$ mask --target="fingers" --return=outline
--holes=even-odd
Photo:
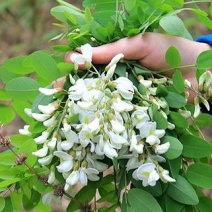
[[[55,88],[63,88],[63,87],[65,83],[66,78],[64,77],[62,77],[52,82],[52,86]]]
[[[143,58],[148,52],[147,53],[148,48],[144,46],[146,46],[144,38],[146,36],[141,34],[133,37],[121,39],[115,42],[92,48],[92,63],[97,64],[105,64],[109,63],[114,56],[120,53],[124,53],[124,59],[133,60],[139,60]],[[67,62],[72,63],[74,62],[72,61],[71,60],[71,55],[74,53],[78,54],[77,52],[71,51],[66,54],[65,58]],[[85,69],[84,68],[83,64],[78,68],[83,69]],[[141,50],[145,48],[146,50],[144,51]]]

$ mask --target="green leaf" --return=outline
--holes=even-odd
[[[29,210],[33,209],[38,203],[40,201],[41,195],[42,194],[40,194],[36,191],[32,189],[31,192],[31,197],[28,199],[26,195],[24,193],[22,201],[23,203],[24,209]]]
[[[178,176],[178,177],[175,183],[170,183],[167,190],[167,194],[176,201],[180,203],[191,205],[195,205],[199,203],[198,197],[193,187],[188,183],[186,179],[185,180],[182,176]]]
[[[186,105],[186,99],[181,95],[177,93],[169,91],[165,97],[164,97],[167,102],[169,106],[169,107],[176,108],[180,108]]]
[[[212,169],[211,165],[201,163],[197,163],[189,166],[186,172],[186,176],[189,182],[193,184],[202,188],[205,188],[212,189],[212,179],[211,181],[212,175]]]
[[[147,192],[137,188],[132,188],[134,189],[130,189],[129,192],[125,193],[123,198],[122,209],[123,211],[129,211],[127,212],[135,211],[155,212],[162,212],[162,210],[160,206],[152,195]],[[126,205],[128,209],[129,210],[126,210]]]
[[[170,142],[168,143],[170,143],[170,147],[166,153],[164,153],[164,155],[167,159],[171,160],[177,158],[182,154],[183,146],[180,141],[176,138],[171,136],[165,136],[161,139],[162,143]]]
[[[181,61],[181,59],[180,54],[176,47],[172,46],[170,47],[169,48],[166,53],[165,56],[166,63],[172,67],[177,68],[179,65],[180,67]]]
[[[0,89],[0,100],[3,101],[1,100],[6,101],[11,100],[11,99],[6,92],[5,89],[1,88]]]
[[[185,118],[180,114],[176,112],[170,112],[169,116],[171,124],[172,123],[176,125],[174,126],[180,130],[180,131],[184,131],[188,126],[188,122],[186,118]]]
[[[5,83],[5,84],[11,80],[15,78],[19,77],[22,75],[15,74],[6,69],[7,68],[0,67],[0,77],[1,81]]]
[[[178,202],[174,200],[167,195],[166,197],[165,195],[165,207],[167,212],[171,211],[172,212],[177,212],[182,211],[182,210],[184,206],[185,205],[181,204]]]
[[[212,50],[208,50],[203,52],[197,57],[196,64],[198,69],[204,69],[211,68],[212,66],[212,59],[211,61],[212,55]]]
[[[32,154],[32,152],[36,151],[37,150],[37,146],[33,139],[30,139],[28,140],[21,145],[17,152],[18,154],[22,154],[22,153],[26,154],[27,158],[26,160],[27,164],[31,166],[32,167],[35,163],[37,161],[37,157]],[[26,169],[28,169],[27,166]]]
[[[2,182],[0,182],[0,188],[6,188],[6,187],[11,185],[21,180],[21,178],[11,178],[13,179],[9,179]]]
[[[13,79],[7,83],[6,88],[5,88],[9,96],[14,99],[19,100],[33,100],[39,93],[38,91],[39,85],[36,81],[28,77],[21,77]]]
[[[185,85],[183,76],[181,71],[177,70],[176,70],[173,75],[172,77],[173,81],[173,85],[177,92],[182,93],[184,92]]]
[[[4,209],[5,205],[5,200],[1,195],[0,197],[0,212]]]
[[[153,115],[153,119],[157,124],[157,129],[166,129],[168,127],[168,123],[166,118],[158,111],[156,111]]]
[[[41,51],[36,51],[38,52],[35,52],[29,56],[30,60],[31,60],[36,73],[42,78],[46,80],[46,83],[50,83],[54,80],[56,80],[59,76],[59,72],[57,67],[57,63],[55,61],[50,55],[46,53]]]
[[[80,201],[79,202],[83,203],[87,203],[87,202],[91,201],[91,200],[95,195],[96,191],[96,187],[93,186],[89,186],[89,183],[88,186],[83,187],[76,195],[75,198]],[[79,205],[77,204],[75,203],[77,202],[71,201],[66,210],[67,212],[71,212],[77,210],[75,209],[79,209]]]
[[[204,140],[200,138],[196,137],[192,135],[184,135],[179,139],[183,145],[183,150],[182,155],[186,157],[195,158],[201,158],[209,156],[212,152],[212,148],[211,145]]]
[[[3,67],[10,71],[11,72],[17,74],[23,74],[21,75],[32,73],[34,71],[32,67],[33,66],[28,66],[23,63],[26,57],[27,56],[18,56],[20,57],[15,57],[7,60],[3,63]]]
[[[201,128],[203,128],[207,127],[212,126],[212,115],[204,113],[200,114],[196,119],[195,117],[195,124]]]
[[[94,8],[94,11],[92,13],[94,19],[103,26],[105,26],[111,21],[111,17],[115,16],[116,14],[116,0],[106,0],[102,1],[96,0],[86,0],[84,1],[83,2],[83,6],[86,7],[90,8]]]
[[[13,107],[18,116],[19,116],[24,122],[29,123],[32,121],[32,118],[27,115],[24,111],[25,108],[31,108],[31,104],[27,101],[23,101],[15,100],[13,102]]]
[[[23,193],[14,192],[10,192],[12,193],[10,194],[12,206],[14,211],[21,211],[20,208],[21,210],[20,206],[21,208],[21,204]]]
[[[47,105],[52,102],[53,98],[53,95],[49,96],[47,96],[41,93],[39,93],[39,94],[35,99],[32,106],[32,112],[35,113],[40,113],[40,110],[38,109],[38,105]]]
[[[0,179],[1,179],[5,180],[10,179],[15,177],[15,174],[13,170],[7,169],[3,168],[5,169],[0,169]]]
[[[182,158],[181,156],[175,159],[171,160],[169,160],[167,161],[169,165],[169,168],[171,172],[173,178],[176,179],[178,175],[181,168],[182,162]]]
[[[12,165],[10,166],[15,165],[15,161],[16,157],[13,153],[9,151],[4,151],[6,152],[2,152],[0,155],[0,164],[5,165]]]
[[[200,200],[198,205],[196,206],[199,210],[199,211],[203,212],[207,212],[211,210],[212,206],[212,199],[207,197],[200,197],[199,200]]]
[[[159,23],[162,28],[167,32],[173,35],[174,35],[186,38],[186,39],[193,40],[192,37],[186,28],[183,22],[178,16],[174,15],[167,15],[162,18]]]
[[[75,20],[76,18],[75,24],[76,22],[79,26],[82,25],[86,24],[85,16],[84,15],[77,7],[73,7],[73,6],[69,4],[69,6],[65,5],[66,6],[59,6],[53,7],[50,11],[51,15],[55,17],[57,19],[63,22],[70,24],[70,21],[73,21],[72,19],[70,20],[70,16],[66,16],[69,14],[72,14],[72,18],[73,16]]]
[[[18,134],[14,134],[10,136],[11,143],[14,147],[18,147],[18,148],[23,145],[23,143],[27,141],[28,139],[29,141],[29,136]]]
[[[13,109],[9,106],[1,104],[0,105],[0,123],[4,124],[5,125],[6,125],[13,121],[15,117],[15,113]]]

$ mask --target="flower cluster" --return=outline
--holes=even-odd
[[[67,98],[65,103],[58,98],[47,105],[39,105],[38,108],[41,113],[34,113],[27,109],[26,112],[37,121],[42,122],[46,129],[42,134],[34,138],[34,140],[38,146],[38,150],[34,154],[39,158],[38,161],[42,166],[48,166],[50,171],[48,181],[48,183],[53,184],[59,183],[55,173],[61,173],[65,182],[64,190],[67,191],[79,182],[83,186],[87,185],[88,180],[95,181],[99,180],[98,174],[108,168],[108,159],[114,160],[114,158],[127,160],[126,167],[126,171],[133,170],[132,178],[142,181],[143,186],[154,186],[159,178],[164,182],[174,182],[175,180],[169,176],[168,170],[163,169],[160,163],[166,161],[162,155],[170,148],[170,142],[162,143],[160,139],[165,135],[165,129],[157,129],[156,122],[152,120],[149,114],[148,106],[134,103],[134,98],[138,93],[137,89],[127,77],[115,77],[114,73],[118,62],[125,56],[118,53],[106,67],[104,72],[96,77],[74,79],[74,77],[70,75],[71,86],[67,92]],[[58,94],[63,89],[56,89],[40,88],[39,91],[45,95],[51,95]],[[152,95],[156,92],[149,87],[152,82],[142,79],[139,80],[144,86],[149,89],[147,95]],[[153,102],[159,109],[166,107],[166,103],[154,97]],[[91,66],[89,54],[87,52],[85,57],[79,57],[79,60]],[[19,133],[29,135],[28,126],[25,126]],[[77,55],[73,60],[77,64]],[[174,128],[170,122],[170,128]]]

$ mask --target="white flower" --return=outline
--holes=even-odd
[[[70,185],[75,185],[79,180],[79,170],[75,170],[77,171],[72,171],[71,173],[66,180],[66,183]]]
[[[168,151],[169,147],[170,149],[170,144],[171,143],[167,142],[166,143],[159,145],[156,144],[155,147],[155,153],[162,154],[163,154]]]
[[[157,130],[156,127],[156,122],[146,122],[145,124],[141,126],[142,127],[138,130],[140,130],[140,134],[141,138],[145,138],[146,136],[146,142],[150,144],[150,145],[159,144],[160,142],[159,138],[163,137],[165,133],[165,130]]]
[[[51,114],[57,109],[58,109],[59,106],[58,103],[51,103],[47,105],[38,105],[38,109],[44,114],[50,115]]]
[[[70,171],[73,167],[73,157],[65,152],[60,151],[56,151],[55,150],[54,155],[60,158],[61,160],[60,166],[59,164],[57,167],[56,167],[59,173],[60,172],[66,172]]]
[[[146,187],[146,186],[150,185],[151,186],[155,186],[156,184],[156,182],[159,178],[159,174],[157,173],[155,164],[151,163],[146,163],[144,164],[143,164],[137,169],[133,172],[133,178],[137,180],[141,180],[142,181],[142,185]]]
[[[105,77],[102,73],[102,77],[105,81],[106,80],[112,79],[111,78],[113,75],[115,71],[117,65],[115,64],[111,66],[107,71],[107,72]]]
[[[140,154],[144,153],[143,152],[144,145],[143,144],[138,142],[138,141],[140,138],[140,136],[136,136],[135,133],[132,133],[132,135],[130,141],[131,142],[130,145],[130,151],[134,151]]]
[[[95,134],[99,132],[100,128],[100,119],[101,118],[97,117],[95,119],[88,124],[88,128],[90,129],[91,133],[95,133]]]
[[[49,192],[43,195],[42,200],[42,202],[46,205],[52,205],[53,203],[54,201],[56,205],[61,205],[61,198],[58,198],[55,194],[54,196],[54,191],[50,191],[52,192]]]
[[[29,130],[30,125],[25,125],[23,129],[19,129],[19,132],[20,134],[30,136],[32,134]]]
[[[32,117],[36,120],[42,122],[48,119],[48,117],[49,119],[51,115],[47,114],[46,114],[32,113]]]
[[[112,126],[113,131],[117,133],[121,133],[125,131],[125,128],[122,123],[121,123],[116,119],[112,119],[114,120],[110,120],[110,122]]]
[[[87,153],[86,158],[87,163],[88,161],[88,167],[92,167],[96,169],[100,172],[101,172],[105,171],[108,167],[108,165],[100,161],[101,160],[105,157],[103,156],[102,156],[95,154]]]
[[[49,137],[49,132],[45,131],[43,131],[41,135],[35,138],[34,137],[34,141],[38,144],[43,144],[46,140],[47,142],[48,135]]]
[[[24,111],[29,117],[32,117],[32,110],[29,108],[25,108]]]
[[[39,88],[40,93],[41,93],[47,96],[50,96],[59,92],[62,91],[62,88]]]
[[[123,58],[124,58],[124,54],[122,53],[118,53],[120,54],[115,55],[112,59],[110,63],[106,66],[105,70],[108,70],[109,69],[116,64]]]
[[[69,98],[72,100],[77,100],[81,99],[84,93],[87,92],[87,88],[83,79],[79,78],[81,79],[78,79],[74,85],[69,88]]]
[[[119,96],[118,98],[114,99],[112,106],[113,109],[118,112],[131,111],[133,110],[133,105],[130,103],[124,101],[123,102]]]
[[[132,100],[134,92],[134,87],[132,81],[131,82],[128,78],[124,77],[120,77],[118,78],[114,81],[118,92],[122,97],[128,100]]]
[[[175,182],[177,181],[169,176],[169,171],[167,170],[163,170],[160,174],[159,172],[160,178],[161,180],[166,183],[167,182]]]
[[[79,133],[80,144],[84,147],[86,147],[90,142],[92,149],[93,152],[94,150],[94,146],[91,141],[91,140],[93,137],[93,136],[89,129],[87,128],[89,127],[84,127]]]
[[[47,144],[47,145],[50,149],[54,149],[56,146],[57,142],[57,138],[56,137],[52,137],[52,138]]]
[[[52,124],[53,126],[53,124],[56,119],[56,118],[57,117],[53,116],[51,118],[44,121],[43,124],[45,127],[50,127]]]
[[[77,104],[81,109],[86,109],[84,110],[89,109],[95,104],[91,101],[87,102],[83,101],[78,101]]]
[[[103,150],[105,155],[109,158],[113,159],[114,157],[118,157],[118,153],[117,152],[113,147],[108,141],[105,141]]]
[[[92,55],[92,46],[91,48],[90,44],[86,44],[82,46],[81,47],[81,54],[77,53],[73,53],[70,58],[73,63],[74,63],[75,69],[76,70],[77,70],[79,65],[85,65],[85,69],[89,69],[91,67]]]
[[[38,159],[38,163],[42,165],[48,165],[52,162],[53,156],[52,154],[49,155],[43,158]]]
[[[128,142],[127,139],[126,139],[122,136],[115,133],[111,131],[109,131],[109,134],[108,134],[110,138],[110,143],[111,141],[112,146],[114,146],[114,148],[119,149],[121,149],[124,144],[125,146]]]
[[[48,147],[46,146],[44,146],[44,147],[40,149],[35,152],[32,152],[32,154],[38,157],[43,157],[47,155],[48,151]]]
[[[66,124],[65,123],[62,129],[62,131],[63,131],[65,135],[66,141],[63,141],[61,144],[61,148],[65,150],[68,150],[72,148],[74,144],[74,143],[78,143],[79,141],[79,139],[77,133],[76,133],[72,130],[71,129],[70,125]]]
[[[141,107],[137,108],[132,114],[131,117],[133,126],[136,126],[137,129],[141,128],[141,126],[145,123],[150,120],[150,119],[146,111],[147,109],[147,107]]]
[[[139,160],[138,158],[138,154],[131,154],[129,157],[129,159],[126,166],[126,170],[128,171],[132,169],[135,169],[141,166],[144,162],[144,160]]]
[[[48,177],[48,181],[46,181],[50,184],[53,184],[55,181],[56,180],[55,173],[54,171],[51,171]]]
[[[140,81],[139,82],[143,85],[144,85],[144,87],[148,88],[152,85],[152,81],[150,80],[146,80],[142,78],[138,80]]]
[[[195,108],[193,116],[194,116],[194,118],[198,117],[199,116],[201,112],[200,105],[199,104],[195,104]]]

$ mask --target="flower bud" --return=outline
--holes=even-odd
[[[62,88],[39,88],[40,93],[41,93],[47,96],[50,96],[59,92],[62,91]]]

